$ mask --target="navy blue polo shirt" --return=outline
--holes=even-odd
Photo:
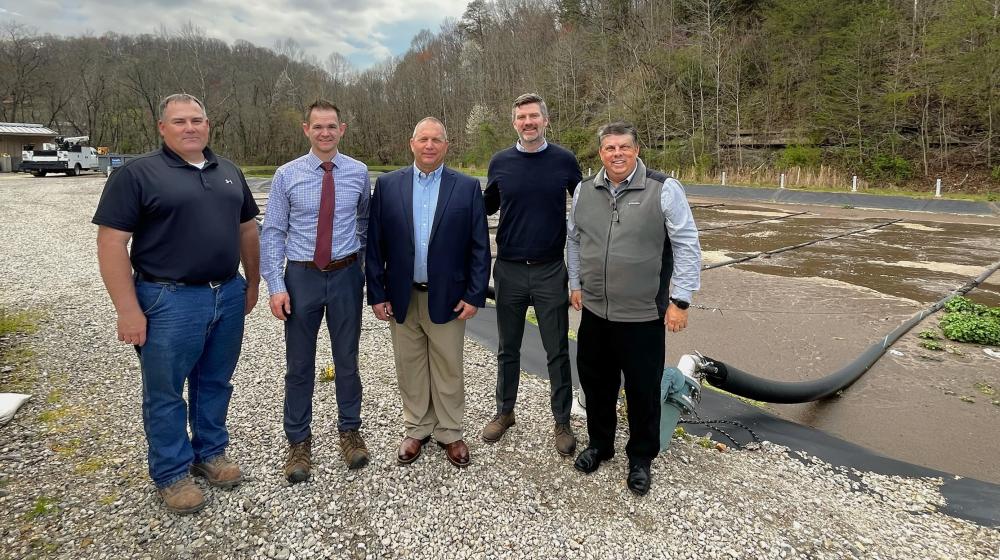
[[[160,149],[131,160],[112,174],[106,183],[92,223],[133,234],[130,255],[133,269],[149,276],[192,284],[200,284],[231,277],[238,270],[240,255],[240,225],[260,213],[242,173],[236,165],[205,148],[206,165],[201,169],[188,163],[165,145]]]

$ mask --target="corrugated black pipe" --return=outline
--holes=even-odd
[[[739,396],[765,402],[786,404],[811,402],[829,397],[847,388],[861,377],[884,353],[891,345],[926,317],[942,308],[947,301],[953,297],[963,295],[979,285],[1000,268],[999,260],[978,276],[928,308],[916,314],[866,350],[846,366],[820,379],[802,382],[786,382],[770,380],[747,373],[731,365],[705,356],[708,366],[702,370],[707,373],[705,380],[714,386]]]

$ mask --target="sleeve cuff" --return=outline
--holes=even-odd
[[[274,295],[280,293],[287,292],[283,279],[279,278],[274,279],[270,278],[265,278],[268,287],[269,295]]]

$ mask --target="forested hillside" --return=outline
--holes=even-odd
[[[861,176],[870,184],[930,184],[930,178],[944,176],[955,189],[997,191],[1000,179],[1000,0],[473,0],[461,19],[415,36],[406,54],[358,72],[337,52],[323,61],[308,57],[292,38],[269,49],[244,42],[225,44],[192,25],[151,35],[54,37],[8,22],[0,46],[0,121],[40,122],[67,134],[90,133],[94,143],[127,152],[145,151],[158,143],[151,112],[164,94],[184,90],[204,99],[213,123],[213,147],[244,164],[278,164],[303,151],[306,145],[298,126],[302,106],[318,96],[338,102],[350,127],[342,149],[373,164],[406,162],[410,126],[423,116],[436,115],[448,124],[454,160],[483,167],[494,150],[515,140],[509,121],[509,104],[517,94],[537,90],[550,101],[550,138],[575,150],[585,166],[596,164],[595,128],[611,119],[626,118],[639,126],[644,160],[657,167],[709,176],[724,169],[745,178],[786,168]]]

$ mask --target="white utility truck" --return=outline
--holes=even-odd
[[[69,176],[79,175],[84,171],[99,171],[99,166],[97,150],[84,144],[89,140],[89,135],[76,137],[56,138],[54,143],[43,143],[40,149],[35,149],[34,145],[23,145],[22,158],[19,168],[21,172],[29,172],[38,177],[44,176],[48,173],[65,173]]]

